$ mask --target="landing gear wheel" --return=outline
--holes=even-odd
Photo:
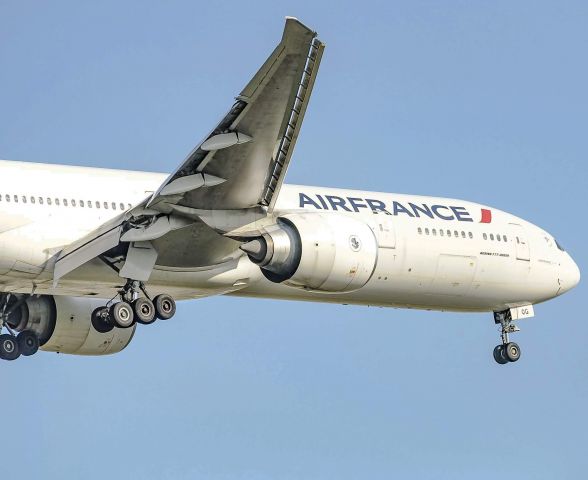
[[[139,323],[147,325],[153,323],[156,319],[156,312],[154,304],[149,299],[144,297],[137,298],[132,304],[136,320]]]
[[[2,334],[0,337],[0,358],[11,361],[16,359],[20,356],[20,352],[18,344],[16,338],[8,334]]]
[[[24,330],[17,335],[17,341],[20,351],[23,356],[29,356],[34,355],[38,351],[39,347],[39,339],[35,332],[28,330]]]
[[[504,355],[506,359],[510,362],[515,362],[520,359],[521,352],[520,347],[515,342],[511,342],[504,345]]]
[[[505,357],[504,349],[504,345],[500,344],[502,345],[498,345],[494,348],[493,355],[496,362],[502,365],[508,363],[509,360]]]
[[[99,307],[92,312],[91,317],[91,322],[94,329],[100,333],[107,333],[114,329],[114,324],[110,320],[109,313],[109,309],[106,307]]]
[[[174,299],[170,295],[162,294],[155,297],[154,302],[157,318],[164,320],[172,318],[176,311],[176,305]]]
[[[122,328],[131,328],[134,324],[134,315],[132,307],[128,303],[124,302],[120,302],[113,304],[110,308],[110,317],[112,321],[117,327]]]

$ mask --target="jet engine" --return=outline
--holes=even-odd
[[[308,213],[298,213],[281,216],[275,225],[266,228],[263,234],[242,245],[241,249],[247,253],[251,261],[260,266],[263,273],[270,281],[308,290],[338,293],[354,291],[364,286],[372,276],[376,265],[378,248],[376,237],[371,229],[366,223],[348,216],[332,214]]]
[[[79,297],[53,296],[42,295],[29,297],[8,316],[7,323],[12,329],[18,331],[31,330],[37,334],[41,350],[80,355],[103,355],[116,353],[124,349],[130,342],[134,333],[135,327],[124,329],[114,328],[106,333],[100,333],[92,326],[91,315],[94,309],[105,305],[103,300]]]

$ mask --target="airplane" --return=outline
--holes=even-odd
[[[81,355],[102,355],[120,352],[130,343],[138,324],[147,325],[174,317],[176,301],[226,295],[461,312],[489,312],[500,329],[500,343],[494,348],[493,357],[500,365],[520,360],[521,349],[509,336],[519,330],[515,321],[534,316],[534,305],[561,295],[579,284],[580,272],[574,261],[550,233],[518,217],[492,207],[455,199],[284,184],[284,179],[303,121],[325,46],[314,31],[288,16],[281,41],[236,99],[226,115],[170,175],[153,173],[0,160],[0,334],[0,358],[10,360],[32,355],[40,350]]]

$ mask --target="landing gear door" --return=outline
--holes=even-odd
[[[521,225],[515,224],[511,224],[511,228],[513,229],[514,239],[516,250],[516,256],[518,260],[526,261],[530,261],[530,249],[527,236],[525,230]]]
[[[389,248],[393,249],[396,248],[396,237],[394,229],[392,224],[387,218],[383,217],[376,221],[376,234],[378,241],[378,248]]]

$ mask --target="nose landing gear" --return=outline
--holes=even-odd
[[[517,343],[510,341],[509,334],[517,332],[521,330],[513,323],[511,309],[499,312],[494,312],[494,322],[501,325],[501,337],[502,343],[494,348],[493,355],[496,362],[500,364],[504,364],[518,361],[521,354],[521,350]]]

